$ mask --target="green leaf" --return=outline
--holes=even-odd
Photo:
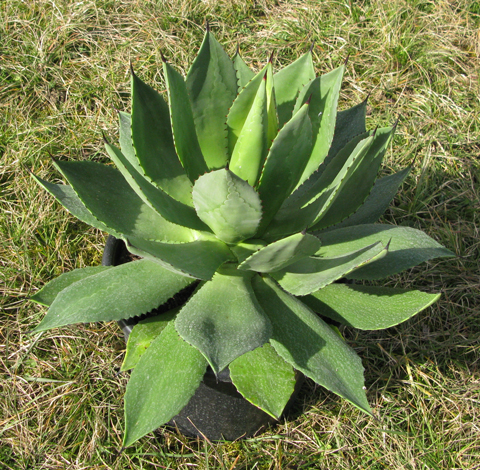
[[[385,128],[383,129],[377,129],[372,137],[372,142],[363,156],[358,162],[335,199],[317,224],[310,229],[313,230],[320,230],[325,227],[333,225],[342,221],[355,212],[363,203],[371,192],[381,164],[388,146],[393,136],[395,128]]]
[[[183,409],[194,394],[204,376],[207,364],[200,352],[181,339],[175,331],[174,324],[172,321],[152,343],[133,371],[127,386],[125,397],[125,431],[123,443],[125,447],[130,445],[145,435],[167,422]]]
[[[271,345],[267,343],[263,346],[244,354],[233,361],[229,367],[231,379],[237,389],[243,397],[273,417],[279,419],[295,388],[295,370],[279,356]]]
[[[278,133],[279,127],[276,103],[274,87],[273,76],[273,68],[271,62],[267,63],[266,76],[266,90],[267,112],[267,150],[270,146]]]
[[[254,100],[247,117],[237,139],[231,155],[229,169],[242,179],[245,180],[252,186],[256,184],[267,153],[268,121],[268,115],[266,85],[266,80],[262,80]]]
[[[142,200],[162,217],[170,222],[196,230],[208,230],[208,228],[198,217],[193,207],[182,203],[170,196],[160,188],[155,186],[142,176],[123,154],[119,149],[105,142],[107,152],[123,176],[130,186]]]
[[[176,152],[190,181],[194,182],[198,177],[208,171],[208,167],[201,149],[195,127],[194,118],[186,84],[183,78],[174,68],[165,61],[163,63],[164,74],[167,86],[169,102],[172,129]]]
[[[177,308],[172,310],[138,322],[133,328],[128,338],[125,356],[121,369],[122,372],[134,368],[137,364],[142,356],[155,338],[158,337],[171,320],[174,319],[180,308]]]
[[[81,201],[92,215],[106,226],[109,233],[116,234],[122,234],[118,238],[132,237],[139,238],[150,238],[155,237],[159,239],[177,242],[186,242],[194,239],[194,233],[189,229],[166,221],[141,200],[135,192],[129,185],[119,171],[109,166],[89,161],[71,162],[56,161],[55,165],[71,185]]]
[[[217,373],[222,370],[238,357],[264,344],[269,340],[271,332],[270,322],[265,316],[256,299],[251,286],[251,278],[253,274],[239,271],[234,267],[226,265],[217,272],[211,281],[203,284],[182,309],[175,320],[177,332],[188,342],[201,351],[213,369]]]
[[[167,243],[157,242],[153,240],[138,239],[132,238],[127,240],[127,248],[132,253],[154,261],[170,271],[187,276],[205,280],[211,279],[218,267],[227,261],[231,261],[235,260],[234,255],[224,243],[212,236],[211,238],[203,237],[189,243]]]
[[[265,162],[258,186],[258,191],[263,204],[264,215],[261,226],[266,227],[275,215],[285,199],[289,196],[298,183],[310,155],[312,140],[312,129],[310,119],[308,115],[308,104],[305,104],[295,116],[282,128],[273,142]]]
[[[273,77],[277,107],[279,123],[281,127],[291,119],[296,100],[300,91],[307,83],[315,78],[315,72],[313,64],[311,50],[291,64],[275,73]]]
[[[268,227],[264,237],[268,240],[296,232],[315,225],[322,217],[340,194],[351,176],[367,153],[372,143],[372,137],[358,136],[332,160],[316,183],[305,193],[300,195],[294,194],[286,200]]]
[[[294,115],[308,99],[310,100],[309,113],[312,124],[313,134],[313,146],[310,158],[301,177],[299,184],[308,179],[313,172],[315,172],[327,156],[331,145],[334,133],[336,120],[338,98],[345,66],[343,65],[336,69],[322,76],[316,78],[303,87],[298,97],[293,113]]]
[[[283,270],[271,273],[272,277],[277,280],[284,289],[294,295],[307,295],[343,277],[354,270],[386,255],[388,248],[379,242],[366,246],[364,246],[357,251],[352,252],[346,249],[343,254],[332,257],[328,256],[328,252],[323,258],[313,257],[305,258],[289,266]]]
[[[147,260],[140,260],[113,267],[78,281],[61,291],[56,297],[44,318],[33,332],[37,332],[75,323],[80,323],[118,320],[144,314],[161,305],[178,292],[193,282],[192,279],[167,271],[158,264]]]
[[[254,253],[239,265],[238,269],[245,270],[250,270],[258,272],[272,272],[280,270],[299,260],[311,255],[318,251],[321,244],[318,238],[308,234],[298,233],[270,244],[262,248]]]
[[[241,263],[244,261],[254,253],[263,247],[266,246],[266,242],[260,239],[250,239],[243,242],[238,243],[229,247],[233,254],[234,253],[239,263]]]
[[[295,368],[322,386],[344,398],[365,412],[371,414],[364,390],[363,367],[357,354],[324,322],[300,301],[282,290],[268,277],[263,278],[256,276],[253,282],[254,291],[259,302],[272,323],[273,333],[270,342],[280,356]]]
[[[141,166],[139,161],[136,155],[132,140],[132,122],[131,115],[122,111],[118,111],[119,125],[119,140],[120,148],[122,153],[127,159],[132,166],[140,173],[144,175],[146,173]]]
[[[56,198],[69,212],[80,220],[95,228],[113,235],[117,238],[121,238],[123,236],[100,221],[88,210],[72,188],[67,185],[50,183],[32,174],[32,176],[36,182]]]
[[[327,227],[324,231],[350,226],[375,223],[383,214],[389,206],[396,193],[410,171],[410,167],[391,175],[383,177],[377,180],[370,194],[360,208],[353,214],[338,224],[333,227]]]
[[[380,240],[384,244],[389,243],[388,254],[384,259],[377,261],[369,266],[365,266],[350,274],[346,277],[353,279],[380,279],[400,272],[415,266],[427,260],[439,257],[448,257],[455,256],[452,252],[442,246],[423,232],[412,228],[378,224],[368,224],[343,228],[319,234],[322,245],[317,255],[321,256],[323,251],[328,252],[330,256],[339,256],[346,251],[347,246],[349,251],[354,247],[360,247]]]
[[[240,55],[238,51],[237,51],[233,58],[233,62],[236,72],[238,87],[240,89],[244,87],[254,78],[255,74],[246,64]]]
[[[125,116],[120,116],[123,121],[120,127],[120,141],[122,152],[133,165],[129,149],[127,153],[123,152],[124,148],[128,146],[128,139],[132,140],[136,155],[143,172],[153,184],[165,191],[169,195],[182,202],[191,205],[191,189],[192,185],[185,172],[176,153],[170,121],[170,116],[168,106],[161,95],[142,81],[132,72],[131,76],[132,86],[132,104],[131,131],[127,127],[128,123]]]
[[[349,326],[365,330],[375,330],[388,328],[403,322],[415,315],[435,302],[440,298],[440,294],[430,294],[419,291],[384,287],[375,287],[359,285],[331,284],[301,299],[304,303],[317,313]]]
[[[219,239],[227,243],[236,243],[253,236],[257,231],[262,215],[261,198],[251,186],[229,170],[222,169],[205,174],[198,179],[193,188],[193,202],[199,218],[209,226]]]
[[[227,116],[227,123],[229,146],[229,154],[232,155],[239,136],[244,126],[252,107],[258,93],[260,87],[264,81],[266,70],[265,66],[258,74],[254,76],[240,92],[234,102]]]
[[[199,143],[209,169],[224,168],[228,160],[228,134],[226,128],[226,116],[237,94],[237,79],[235,70],[232,62],[221,46],[211,33],[207,30],[199,52],[192,65],[187,75],[186,84],[192,104],[192,110]]]
[[[50,306],[61,291],[78,281],[93,275],[111,268],[110,266],[96,266],[94,267],[89,267],[74,269],[75,270],[63,274],[47,283],[47,284],[29,299],[44,306]]]

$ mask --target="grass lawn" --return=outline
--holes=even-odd
[[[480,0],[257,0],[122,0],[0,0],[0,263],[0,469],[293,469],[480,469]],[[119,455],[123,425],[123,395],[128,378],[118,373],[126,346],[116,323],[73,326],[30,336],[46,310],[26,300],[45,283],[65,271],[99,264],[106,235],[74,219],[32,180],[25,168],[50,181],[60,181],[49,155],[76,160],[107,161],[102,142],[102,131],[114,142],[118,139],[116,109],[129,110],[129,62],[143,80],[164,91],[160,53],[184,74],[201,44],[206,18],[219,41],[232,56],[238,44],[245,60],[257,71],[273,52],[276,69],[291,62],[312,45],[317,74],[328,72],[349,58],[339,106],[341,110],[369,97],[368,129],[401,121],[381,174],[388,174],[413,164],[411,173],[384,218],[383,222],[419,228],[457,254],[456,258],[435,260],[388,279],[386,285],[443,293],[440,301],[400,326],[372,333],[346,328],[342,333],[363,359],[368,399],[378,419],[369,418],[343,400],[308,381],[293,411],[286,419],[257,437],[238,442],[212,443],[188,439],[170,430],[149,434]]]

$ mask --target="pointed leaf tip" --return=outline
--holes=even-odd
[[[208,20],[206,20],[206,32],[210,32],[210,25]]]
[[[312,42],[311,47],[310,45],[309,53],[312,53],[315,45],[315,42]]]
[[[272,51],[269,57],[268,63],[272,63],[273,59],[274,51]]]
[[[305,104],[309,105],[312,97],[313,93],[311,94],[310,95],[306,101]]]
[[[348,53],[346,58],[344,62],[344,66],[346,66],[348,62],[350,57],[350,53]]]
[[[163,63],[167,63],[167,60],[162,51],[160,51],[161,59]]]
[[[400,116],[398,116],[393,125],[393,129],[395,130],[399,122],[400,118]]]
[[[136,74],[135,74],[132,62],[130,60],[130,72],[132,76],[136,76]]]
[[[102,136],[104,143],[109,145],[109,142],[103,130],[102,131]]]

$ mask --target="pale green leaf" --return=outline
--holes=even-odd
[[[201,175],[208,171],[208,167],[201,149],[195,127],[194,118],[186,84],[183,78],[174,68],[164,61],[163,65],[165,80],[166,80],[170,110],[171,124],[176,152],[189,179],[193,182]]]
[[[273,331],[270,342],[280,356],[295,368],[319,384],[349,401],[359,408],[367,413],[371,413],[364,391],[363,367],[360,359],[354,351],[324,322],[301,302],[278,287],[272,279],[255,276],[253,286],[257,299],[272,323]]]
[[[70,324],[125,319],[144,314],[161,305],[178,292],[193,282],[193,279],[176,274],[166,270],[156,263],[146,260],[140,260],[113,267],[78,281],[59,292],[41,323],[35,328],[34,333]]]
[[[346,251],[347,246],[349,251],[354,247],[360,247],[380,240],[384,244],[389,243],[388,255],[383,259],[350,273],[347,277],[353,279],[381,279],[413,267],[427,260],[439,257],[448,257],[455,256],[452,252],[442,246],[422,231],[407,227],[377,224],[366,224],[357,226],[347,227],[319,234],[318,235],[322,242],[322,246],[318,252],[319,256],[328,251],[329,256],[339,256]]]
[[[249,68],[241,57],[238,51],[237,51],[233,59],[234,67],[236,71],[237,81],[239,90],[247,85],[254,77],[255,73]]]
[[[95,266],[91,267],[79,268],[69,272],[64,273],[49,282],[35,294],[28,299],[45,306],[50,306],[61,291],[78,281],[111,268],[108,266]]]
[[[340,284],[332,284],[300,299],[317,313],[346,325],[365,330],[375,330],[388,328],[403,322],[439,300],[440,294],[430,294],[415,290],[408,290],[395,288]]]
[[[279,356],[271,345],[267,343],[263,346],[244,354],[233,361],[229,367],[231,379],[238,391],[249,401],[273,417],[279,419],[286,405],[294,391],[296,381],[294,369]]]
[[[260,249],[254,253],[239,265],[238,269],[260,272],[272,272],[280,270],[299,260],[311,255],[318,251],[321,244],[318,238],[309,234],[298,233],[272,243]]]
[[[241,129],[232,152],[229,167],[230,170],[242,179],[245,180],[252,186],[256,184],[267,153],[268,121],[268,114],[266,86],[266,79],[262,79],[249,112]]]
[[[129,446],[142,437],[167,422],[181,411],[187,404],[195,392],[204,376],[207,364],[201,353],[180,338],[175,329],[172,321],[153,342],[142,357],[132,373],[125,394],[125,432],[123,442],[123,446]]]
[[[142,356],[155,338],[159,336],[162,331],[175,316],[178,312],[180,308],[177,308],[141,321],[136,324],[129,335],[124,360],[121,367],[121,372],[126,371],[135,367]]]
[[[145,175],[153,184],[162,189],[168,194],[183,203],[191,205],[191,184],[180,162],[175,149],[170,120],[168,105],[160,94],[141,80],[132,72],[131,78],[132,84],[132,106],[131,129],[128,129],[128,121],[125,115],[121,115],[120,138],[122,152],[134,165],[128,140],[132,139],[136,157]],[[123,152],[127,147],[129,151]]]
[[[271,332],[270,322],[265,316],[256,299],[251,286],[251,278],[253,273],[238,271],[234,266],[230,267],[226,265],[217,272],[211,281],[203,284],[182,309],[175,320],[176,328],[182,338],[200,350],[216,373],[222,370],[238,357],[264,344],[269,340]]]
[[[199,218],[209,226],[219,239],[229,243],[236,243],[251,237],[256,233],[262,216],[262,208],[260,198],[257,192],[247,183],[235,174],[227,169],[222,169],[205,174],[198,179],[193,188],[193,202]]]
[[[353,252],[345,250],[343,254],[335,257],[326,255],[323,257],[311,257],[305,258],[291,265],[284,269],[270,274],[287,291],[295,295],[307,295],[345,276],[349,273],[363,265],[370,263],[385,256],[387,252],[387,248],[379,242],[367,246],[363,245],[361,249]]]
[[[199,143],[209,169],[216,169],[224,167],[228,160],[228,136],[226,128],[226,116],[237,94],[237,77],[232,61],[212,34],[207,30],[199,52],[194,61],[187,75],[186,83],[192,105],[192,110]]]
[[[307,83],[315,78],[315,72],[312,59],[312,53],[309,51],[294,62],[275,73],[273,77],[279,123],[281,127],[291,119],[296,100],[300,91]]]

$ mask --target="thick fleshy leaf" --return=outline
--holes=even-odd
[[[348,179],[345,183],[335,199],[316,225],[310,228],[313,230],[320,230],[324,228],[340,222],[355,212],[363,203],[371,192],[373,186],[386,151],[395,130],[394,128],[386,128],[382,129],[377,129],[372,137],[372,141],[363,157],[355,166],[355,170],[348,175]]]
[[[60,292],[74,283],[88,277],[111,268],[110,266],[95,266],[93,267],[89,267],[74,269],[75,270],[63,274],[47,283],[44,287],[28,299],[45,306],[50,306]]]
[[[270,61],[267,65],[266,76],[266,89],[267,111],[267,119],[268,123],[267,128],[267,150],[269,146],[270,147],[278,132],[279,128],[275,92],[274,88],[273,73],[273,69],[272,64]]]
[[[162,189],[168,194],[183,203],[191,205],[191,184],[180,162],[175,149],[170,120],[170,115],[168,105],[160,94],[141,80],[132,72],[131,78],[132,84],[132,104],[131,131],[128,131],[126,117],[119,116],[124,121],[120,128],[120,141],[122,152],[133,163],[130,157],[130,150],[125,154],[124,150],[128,145],[128,138],[132,139],[137,159],[145,175],[153,184]]]
[[[238,357],[264,344],[269,340],[271,333],[271,326],[269,320],[265,316],[255,297],[251,285],[252,273],[238,271],[235,267],[226,265],[217,272],[211,281],[203,284],[182,309],[175,320],[176,328],[182,338],[200,350],[206,358],[214,371],[218,373]]]
[[[271,276],[278,281],[283,288],[292,294],[301,296],[309,294],[343,277],[359,267],[372,262],[383,257],[387,254],[388,247],[386,247],[379,242],[370,245],[364,246],[357,251],[352,252],[347,250],[341,255],[334,257],[330,257],[326,256],[321,258],[313,257],[305,258],[289,266],[283,270],[271,273]]]
[[[173,136],[176,152],[189,179],[193,182],[201,175],[208,171],[208,166],[205,160],[200,146],[195,127],[194,118],[186,84],[183,78],[174,68],[165,61],[163,63],[164,74],[167,85],[171,121],[171,125],[173,132]]]
[[[349,401],[359,408],[367,413],[371,413],[364,391],[363,367],[360,359],[354,351],[323,321],[300,301],[282,290],[271,279],[255,276],[253,283],[255,294],[260,304],[270,319],[273,329],[272,337],[270,342],[280,356],[295,368],[319,384]]]
[[[192,110],[199,143],[209,169],[224,168],[228,160],[228,134],[226,128],[226,117],[231,106],[237,95],[237,77],[232,61],[212,34],[207,30],[199,52],[187,74],[186,83],[192,105]]]
[[[109,155],[130,186],[142,200],[161,216],[170,222],[196,230],[209,230],[207,226],[199,219],[193,207],[185,204],[175,199],[165,192],[160,188],[155,186],[142,176],[123,154],[119,149],[107,143],[104,144]]]
[[[135,150],[133,146],[132,137],[132,121],[131,116],[129,113],[118,111],[119,125],[119,140],[120,148],[122,153],[128,160],[133,167],[142,174],[145,174],[145,172],[141,166],[136,156]],[[180,163],[177,158],[180,167],[181,167]]]
[[[317,313],[346,325],[365,330],[375,330],[388,328],[403,322],[434,303],[440,298],[440,294],[430,294],[415,290],[409,290],[393,288],[342,284],[331,284],[301,299],[304,303]]]
[[[296,102],[293,114],[295,114],[307,100],[310,100],[309,113],[312,124],[313,134],[313,146],[311,155],[300,180],[299,184],[308,179],[313,172],[315,172],[327,156],[331,145],[334,133],[336,120],[338,98],[345,66],[343,65],[336,69],[322,76],[316,78],[303,87]]]
[[[308,115],[308,104],[305,104],[300,110],[280,131],[274,141],[267,156],[257,189],[263,204],[264,215],[261,224],[265,228],[272,219],[284,201],[290,194],[296,186],[301,176],[310,155],[312,140],[312,129],[310,119]]]
[[[193,282],[192,279],[167,271],[158,264],[147,260],[139,260],[114,267],[78,281],[61,291],[56,297],[44,318],[33,332],[37,332],[70,324],[125,319],[144,314],[161,305],[178,292]]]
[[[207,363],[199,351],[181,339],[175,329],[172,321],[151,344],[133,371],[127,386],[125,397],[125,431],[123,445],[128,446],[132,444],[137,440],[167,422],[182,410],[194,394],[205,374]]]
[[[318,222],[341,193],[343,188],[357,168],[360,163],[367,154],[372,143],[372,137],[359,136],[355,139],[338,154],[336,158],[332,160],[321,176],[307,192],[299,196],[294,193],[291,198],[287,199],[276,215],[267,229],[264,237],[268,240],[289,234],[293,231],[297,232],[314,225]]]
[[[227,116],[227,123],[229,146],[229,152],[231,156],[239,136],[244,126],[252,107],[258,93],[259,88],[264,81],[266,70],[266,66],[256,75],[255,75],[241,91],[235,100]]]
[[[126,371],[135,367],[154,339],[157,338],[170,321],[174,319],[180,308],[177,308],[169,311],[141,321],[134,326],[128,338],[124,360],[121,367],[121,372]]]
[[[366,224],[357,226],[347,227],[319,234],[322,246],[317,254],[319,257],[328,252],[330,256],[340,256],[347,250],[351,251],[353,247],[360,247],[380,240],[384,244],[389,243],[388,255],[383,259],[350,273],[347,277],[353,279],[381,279],[413,267],[427,260],[439,257],[448,257],[455,256],[452,252],[442,246],[422,231],[407,227],[377,224]]]
[[[192,194],[195,208],[200,219],[209,226],[219,239],[227,243],[236,243],[254,236],[259,226],[262,215],[262,208],[259,195],[250,185],[234,173],[226,169],[222,169],[205,174],[198,179],[194,186]]]
[[[272,243],[262,248],[254,253],[239,265],[238,269],[260,272],[273,272],[282,269],[299,260],[312,255],[319,250],[321,244],[318,238],[309,234],[298,233]]]
[[[353,214],[338,224],[333,227],[327,227],[324,231],[350,226],[375,223],[383,214],[389,206],[396,193],[410,171],[410,167],[391,175],[383,177],[377,180],[370,194],[361,207]]]
[[[95,228],[113,235],[117,238],[121,238],[121,234],[109,227],[92,215],[92,213],[86,208],[84,203],[80,199],[71,186],[60,184],[56,184],[48,182],[32,174],[32,176],[39,185],[40,185],[56,198],[69,212],[80,220]]]
[[[296,100],[300,91],[307,83],[315,78],[315,72],[313,64],[312,55],[311,51],[309,51],[294,62],[275,73],[273,78],[277,105],[278,116],[280,128],[291,119]]]
[[[244,61],[240,55],[238,51],[237,51],[233,59],[234,69],[235,67],[236,72],[238,87],[240,90],[244,87],[254,78],[255,74],[247,65]]]
[[[239,134],[232,152],[229,167],[230,170],[242,179],[245,180],[252,186],[256,184],[267,153],[268,123],[268,115],[266,85],[266,79],[263,79],[257,91],[255,98],[242,128]]]
[[[135,192],[128,184],[119,171],[110,166],[88,161],[72,162],[55,161],[55,165],[71,185],[85,206],[95,218],[103,222],[106,227],[112,228],[114,232],[109,229],[107,231],[113,234],[117,233],[122,234],[121,238],[129,237],[142,238],[156,238],[160,240],[166,240],[176,242],[186,242],[194,239],[194,233],[189,229],[166,221],[141,200]]]
[[[279,356],[271,345],[267,344],[243,355],[234,360],[229,367],[231,379],[238,391],[250,402],[275,418],[279,419],[286,405],[294,391],[296,381],[294,369]]]
[[[127,248],[132,253],[154,261],[170,271],[194,278],[205,280],[211,279],[218,267],[227,261],[234,261],[235,257],[225,244],[213,236],[209,238],[203,237],[189,243],[164,243],[151,240],[131,238],[127,240]]]
[[[250,239],[243,242],[238,243],[229,247],[232,252],[236,256],[238,263],[241,263],[257,251],[265,246],[266,246],[266,242],[260,239]]]

